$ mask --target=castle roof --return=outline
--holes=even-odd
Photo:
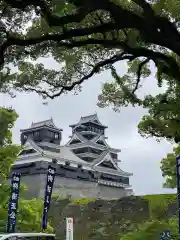
[[[99,125],[105,128],[107,128],[107,126],[103,125],[100,121],[97,115],[97,113],[94,114],[86,116],[80,118],[79,122],[76,124],[69,125],[70,127],[74,127],[78,125],[78,126],[85,123],[91,122],[95,124]]]
[[[54,123],[52,118],[50,119],[38,122],[32,122],[31,126],[27,129],[20,130],[22,131],[20,132],[25,131],[29,129],[32,129],[37,128],[46,127],[44,126],[48,127],[60,130],[61,131],[63,130],[61,129],[60,129],[57,127],[56,126]]]
[[[59,163],[62,162],[68,162],[71,164],[80,164],[86,168],[87,167],[92,170],[107,173],[111,173],[109,174],[128,176],[133,174],[129,173],[123,171],[117,166],[112,162],[114,165],[116,169],[107,168],[99,166],[102,161],[106,160],[111,161],[111,158],[108,151],[106,151],[99,156],[95,161],[91,162],[87,162],[83,160],[74,154],[68,146],[55,146],[55,144],[50,144],[47,146],[51,147],[55,147],[60,151],[56,152],[49,151],[42,148],[41,149],[41,145],[38,146],[33,140],[29,139],[28,139],[24,147],[24,150],[33,149],[36,151],[32,154],[23,156],[24,155],[20,155],[18,161],[17,159],[16,164],[18,164],[26,162],[31,162],[30,158],[34,159],[31,161],[37,161],[35,157],[41,156],[46,157],[52,160],[52,159],[56,159]],[[44,145],[43,143],[42,146]]]

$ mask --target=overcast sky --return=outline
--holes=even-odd
[[[97,113],[101,122],[109,127],[105,133],[108,138],[108,142],[112,147],[121,149],[119,157],[122,161],[120,168],[134,174],[130,181],[135,194],[169,193],[173,191],[162,188],[163,180],[160,169],[160,161],[166,154],[172,150],[172,145],[165,141],[157,143],[155,139],[144,139],[137,133],[137,125],[143,115],[146,113],[144,109],[128,107],[129,108],[122,109],[120,113],[116,113],[110,108],[101,109],[96,106],[97,101],[97,97],[100,92],[103,82],[113,79],[108,71],[103,73],[92,78],[87,82],[83,84],[83,91],[77,95],[73,95],[72,93],[50,101],[47,106],[42,104],[42,100],[37,94],[25,94],[19,93],[15,99],[12,99],[5,95],[0,94],[0,106],[11,106],[16,109],[17,113],[19,114],[19,118],[13,131],[14,142],[19,143],[20,135],[20,130],[29,127],[32,122],[53,118],[55,123],[58,127],[63,129],[63,143],[67,142],[71,133],[71,129],[69,125],[77,122],[81,116]],[[143,89],[141,90],[141,94],[148,93],[156,93],[158,90],[155,83],[155,79],[152,77],[143,81],[145,84]],[[118,72],[122,75],[126,70],[126,64],[122,62],[116,65]],[[46,59],[45,65],[54,66],[54,61]]]

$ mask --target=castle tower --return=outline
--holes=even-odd
[[[21,130],[21,145],[26,145],[27,141],[28,140],[29,140],[33,142],[39,147],[42,149],[50,151],[54,151],[58,152],[57,147],[60,146],[61,138],[62,137],[61,135],[62,129],[57,128],[54,123],[52,117],[51,119],[35,123],[32,123],[30,127],[26,129]],[[21,152],[21,155],[27,154],[29,152],[30,154],[30,151],[29,150],[25,150]]]
[[[103,125],[98,118],[97,114],[93,114],[95,115],[85,116],[87,117],[81,117],[80,121],[76,124],[70,125],[72,129],[72,135],[70,140],[67,144],[68,147],[72,149],[72,150],[78,157],[87,162],[91,163],[102,155],[106,154],[108,151],[114,163],[116,164],[121,161],[119,160],[118,159],[118,154],[116,154],[120,152],[120,149],[116,149],[112,148],[108,145],[106,141],[107,137],[105,135],[105,130],[108,126]],[[102,164],[105,165],[105,162]],[[109,166],[110,168],[110,163]]]

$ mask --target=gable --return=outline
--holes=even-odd
[[[105,146],[107,145],[103,142],[105,141],[99,140],[95,143]]]
[[[72,140],[69,144],[69,145],[81,143],[81,141],[79,139],[75,138],[73,139]]]
[[[98,162],[97,161],[96,166],[99,166],[111,169],[117,170],[119,169],[118,167],[114,162],[109,152],[106,152],[102,159]]]
[[[96,123],[97,124],[102,125],[97,115],[98,114],[95,114],[91,121],[92,122]]]
[[[117,170],[117,169],[111,161],[102,161],[98,166],[107,168]]]
[[[99,124],[101,123],[97,120],[93,120],[92,122]]]
[[[30,139],[28,139],[25,144],[24,146],[26,150],[28,149],[32,149],[33,148],[29,140]]]
[[[21,151],[19,155],[22,156],[20,155],[25,155],[35,153],[37,153],[37,151],[32,148],[28,148],[30,149],[25,149]]]
[[[92,134],[84,134],[82,135],[85,139],[89,140],[92,140],[95,136]]]

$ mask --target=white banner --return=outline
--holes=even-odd
[[[66,218],[66,240],[73,240],[73,218]]]

